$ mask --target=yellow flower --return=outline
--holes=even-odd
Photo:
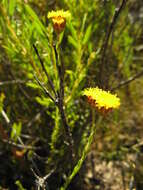
[[[66,20],[69,19],[70,19],[71,15],[69,11],[57,10],[59,11],[52,11],[48,13],[48,19],[52,19],[53,25],[54,28],[57,33],[61,33],[65,27],[66,23]]]
[[[97,87],[95,88],[88,88],[83,91],[83,95],[87,96],[88,97],[88,101],[92,106],[97,108],[100,111],[105,114],[106,113],[112,110],[113,109],[118,108],[120,105],[120,99],[116,96],[118,95],[112,94],[108,91],[105,91]]]

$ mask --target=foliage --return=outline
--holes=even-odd
[[[7,155],[9,164],[3,167],[18,170],[8,181],[7,173],[0,172],[0,186],[12,189],[33,189],[34,174],[29,168],[33,168],[35,174],[41,177],[50,174],[47,179],[46,188],[53,189],[66,189],[68,185],[70,189],[74,183],[73,178],[79,171],[83,165],[92,143],[96,132],[96,136],[100,138],[105,135],[105,139],[95,142],[96,151],[100,158],[107,160],[125,160],[131,150],[136,154],[137,150],[124,147],[119,134],[123,132],[124,139],[130,143],[130,138],[124,133],[129,131],[125,122],[130,115],[130,104],[127,100],[127,96],[132,97],[133,95],[132,106],[136,95],[140,95],[139,91],[132,95],[132,89],[137,84],[129,85],[119,90],[119,86],[142,70],[142,64],[140,60],[134,61],[136,55],[135,46],[138,45],[138,40],[142,33],[142,29],[138,21],[132,21],[131,17],[133,2],[127,2],[125,6],[120,13],[118,18],[110,34],[108,44],[104,53],[105,44],[111,23],[112,23],[117,7],[121,5],[122,1],[99,1],[87,0],[75,1],[71,0],[53,1],[1,0],[0,7],[0,63],[1,81],[0,112],[4,111],[10,122],[6,121],[5,117],[1,113],[0,134],[2,138],[0,145],[3,157]],[[82,90],[86,87],[95,87],[97,86],[114,91],[116,88],[120,97],[122,106],[120,110],[108,115],[101,122],[100,115],[91,110],[84,97],[82,97]],[[61,9],[68,10],[72,16],[71,20],[67,21],[64,31],[60,34],[55,33],[52,23],[47,18],[48,12]],[[97,149],[101,142],[102,146],[102,153]],[[59,99],[62,104],[57,104]],[[54,101],[48,96],[54,97]],[[62,91],[63,84],[64,94]],[[33,177],[29,179],[29,175]]]

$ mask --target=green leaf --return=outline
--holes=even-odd
[[[18,137],[20,136],[22,127],[21,123],[16,124],[18,123],[14,123],[12,127],[11,135],[11,139],[14,139],[12,140],[17,141]]]
[[[39,31],[40,29],[40,33],[44,33],[43,32],[45,33],[46,32],[46,28],[44,26],[41,22],[37,15],[36,14],[28,4],[27,5],[26,3],[25,8],[27,12],[30,16],[31,18],[32,16],[32,20],[33,20],[38,24],[35,24],[37,30]]]
[[[69,75],[69,76],[71,83],[74,81],[74,72],[71,70],[66,70],[66,74]]]
[[[8,0],[3,0],[2,2],[5,8],[6,7],[8,10],[8,4],[9,4]]]
[[[78,48],[78,44],[76,40],[71,36],[68,36],[68,40],[70,44],[71,44],[77,49]]]
[[[18,180],[14,183],[17,185],[18,189],[19,190],[26,190],[22,185],[20,181]]]
[[[87,13],[85,13],[82,21],[81,33],[83,33],[85,26],[85,25],[87,18]]]
[[[85,45],[88,41],[91,35],[91,33],[92,25],[89,25],[86,30],[83,40],[82,44]]]
[[[0,95],[0,114],[3,108],[3,103],[5,96],[2,92]]]
[[[37,95],[36,100],[40,105],[47,107],[49,107],[52,102],[51,99],[44,97],[38,97]]]
[[[27,82],[26,84],[27,86],[32,88],[35,89],[41,89],[41,88],[37,83],[31,82]]]
[[[67,25],[67,26],[71,32],[72,34],[72,36],[74,39],[75,40],[79,39],[77,37],[77,33],[72,23],[73,22],[69,22]]]
[[[9,15],[12,16],[14,12],[16,4],[16,0],[10,0],[9,3]]]

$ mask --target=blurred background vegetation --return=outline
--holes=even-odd
[[[59,189],[63,185],[72,169],[75,164],[81,156],[82,151],[90,132],[91,125],[96,125],[98,115],[95,110],[92,110],[86,101],[81,95],[82,88],[99,86],[117,93],[121,100],[121,105],[120,109],[109,114],[99,125],[91,150],[80,171],[72,181],[68,188],[74,190],[95,190],[99,189],[112,190],[143,189],[143,141],[142,137],[143,133],[143,92],[142,88],[143,84],[143,56],[143,2],[139,0],[49,0],[0,0],[0,113],[0,183],[1,189],[36,189],[35,174],[42,177],[50,174],[45,183],[46,189],[53,190]],[[47,18],[47,13],[52,10],[58,10],[60,9],[69,10],[72,16],[71,21],[66,23],[66,27],[61,37],[61,46],[60,52],[61,60],[64,64],[64,86],[65,92],[64,103],[64,107],[67,119],[72,135],[74,141],[75,161],[71,160],[71,150],[68,145],[64,140],[64,132],[60,115],[59,110],[44,93],[34,77],[35,72],[39,79],[51,92],[48,80],[43,71],[41,65],[33,48],[33,44],[35,44],[44,63],[45,67],[57,90],[59,85],[55,61],[54,49],[52,45],[55,40],[55,34],[51,23]]]

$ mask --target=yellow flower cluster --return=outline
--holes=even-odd
[[[62,32],[65,27],[66,23],[66,20],[71,18],[71,15],[69,11],[57,10],[59,11],[52,11],[48,13],[48,19],[52,19],[53,25],[54,28],[57,33],[58,33]]]
[[[70,18],[71,16],[70,12],[68,11],[59,10],[57,11],[52,11],[48,13],[48,18],[50,18],[59,17],[59,16],[64,18],[67,19],[65,18]]]
[[[118,95],[112,94],[108,91],[105,91],[97,87],[95,88],[88,88],[83,91],[83,95],[87,96],[88,98],[89,103],[93,106],[95,107],[100,111],[106,113],[111,110],[119,107],[120,105],[120,99],[116,96]]]

